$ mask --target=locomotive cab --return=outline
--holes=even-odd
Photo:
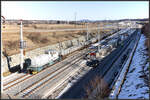
[[[96,52],[93,52],[89,53],[90,58],[88,59],[87,60],[86,65],[90,67],[94,67],[94,68],[98,66],[99,64],[99,60],[96,59]]]
[[[62,60],[61,59],[60,57],[62,57],[58,54],[60,53],[55,50],[50,49],[50,50],[45,51],[45,54],[42,54],[31,59],[30,58],[26,59],[25,58],[25,63],[27,72],[34,74],[38,73],[39,72],[49,66],[57,62],[58,61]]]

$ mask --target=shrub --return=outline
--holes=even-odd
[[[29,24],[25,24],[24,27],[29,27]]]
[[[147,35],[145,36],[150,36],[150,27],[149,29],[150,25],[149,23],[146,23],[142,28],[141,30],[143,34]]]
[[[53,32],[52,35],[52,37],[56,37],[56,32]]]
[[[46,38],[48,37],[44,37],[39,33],[31,33],[26,37],[31,40],[33,41],[31,42],[38,43],[46,43],[50,41]]]
[[[39,28],[35,25],[33,25],[33,28],[35,29]]]
[[[150,25],[149,23],[147,23],[142,27],[141,31],[147,38],[145,42],[145,46],[147,46],[147,50],[150,50],[150,27],[149,29]],[[150,55],[149,54],[149,56],[150,56]]]
[[[18,40],[14,41],[9,41],[5,43],[5,44],[6,47],[4,47],[8,49],[6,50],[10,50],[14,49],[19,48],[19,45],[20,41]]]
[[[86,97],[92,99],[98,99],[107,97],[109,95],[110,91],[107,84],[104,80],[97,76],[93,79],[95,80],[91,80],[87,86],[85,88],[86,93]],[[93,91],[97,91],[96,92],[93,96],[93,93],[92,95]]]

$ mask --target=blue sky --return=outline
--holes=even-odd
[[[2,1],[1,11],[1,15],[2,15],[7,19],[13,19],[40,20],[75,20],[75,11],[76,13],[76,19],[79,20],[83,19],[96,20],[105,20],[111,19],[116,20],[116,19],[135,18],[148,18],[149,16],[149,2],[147,1],[122,1],[111,1],[113,2],[108,1],[104,2],[100,1],[69,1],[71,2],[63,1],[61,2],[59,1],[16,1]]]

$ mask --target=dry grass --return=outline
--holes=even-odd
[[[38,29],[45,30],[46,28],[46,30],[61,29],[75,28],[75,25],[69,24],[24,24],[23,27],[24,25],[24,30],[26,30],[31,29],[29,30],[33,29],[32,30]],[[20,29],[20,25],[15,24],[9,25],[11,24],[6,24],[5,26],[5,30],[10,31],[16,30]],[[83,25],[76,25],[76,28],[84,28],[87,26]],[[96,26],[93,24],[89,26],[89,27],[93,26],[92,27]]]
[[[74,25],[62,24],[25,24],[23,28],[23,33],[24,37],[22,38],[26,41],[27,49],[26,47],[25,51],[29,51],[34,49],[37,48],[53,44],[63,41],[70,40],[74,38],[80,37],[81,36],[86,35],[86,31],[78,31],[54,32],[43,32],[43,30],[52,29],[63,29],[74,28]],[[3,29],[2,30],[2,37],[3,49],[7,50],[9,56],[15,54],[19,53],[20,50],[19,49],[20,30],[20,26],[16,24],[7,25],[6,23],[6,27]],[[76,28],[82,28],[87,26],[81,25],[76,25]],[[94,30],[90,31],[95,37],[97,30]],[[90,27],[94,27],[97,25],[95,24],[91,24]],[[33,30],[37,30],[38,28],[39,32],[34,32],[35,31]],[[33,32],[29,32],[30,30],[33,31]]]
[[[85,87],[86,92],[87,94],[86,93],[86,98],[89,98],[89,96],[91,100],[91,98],[94,99],[99,99],[107,97],[109,95],[110,89],[109,89],[107,84],[104,80],[104,79],[101,78],[97,76],[96,75],[95,79],[91,80],[89,83],[89,85]],[[91,95],[94,90],[96,90],[96,94],[92,96],[93,95]]]
[[[19,40],[14,40],[16,41],[11,41],[5,42],[7,44],[3,44],[7,46],[5,46],[6,50],[10,49],[19,48]]]
[[[36,29],[62,29],[71,28],[75,28],[75,26],[74,25],[64,24],[47,24],[49,25],[41,24],[35,24],[31,26]],[[81,28],[85,27],[85,25],[77,25],[77,28]]]
[[[3,77],[5,77],[11,74],[11,72],[3,72]]]
[[[29,39],[34,43],[45,43],[49,42],[48,38],[47,37],[42,35],[39,33],[34,34],[30,33],[27,37]]]
[[[27,32],[24,32],[24,37],[23,37],[24,39],[27,43],[27,48],[25,49],[26,51],[31,50],[36,48],[45,46],[57,43],[60,41],[70,40],[77,37],[80,37],[82,33],[81,33],[77,31],[75,32],[56,32],[55,34],[52,32],[29,32],[31,33]],[[20,34],[18,33],[3,33],[2,39],[3,45],[3,49],[6,49],[9,53],[9,55],[11,55],[19,52],[19,44]]]

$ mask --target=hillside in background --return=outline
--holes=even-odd
[[[149,21],[149,19],[147,18],[143,18],[145,19],[127,19],[113,20],[93,20],[85,19],[77,20],[76,22],[74,21],[57,20],[24,20],[24,24],[65,24],[66,23],[71,24],[75,24],[76,23],[77,24],[90,23],[105,22],[114,22],[129,21]],[[14,23],[18,23],[19,20],[13,19],[8,19],[7,18],[6,23],[11,23],[9,24]]]

